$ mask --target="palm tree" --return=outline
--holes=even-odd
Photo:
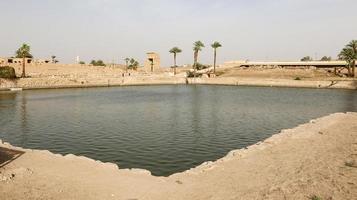
[[[353,54],[352,59],[352,76],[356,77],[355,69],[356,67],[357,51],[357,40],[352,40],[347,46],[347,48],[351,49]]]
[[[128,70],[128,64],[130,60],[130,58],[126,58],[124,59],[126,63],[126,73]]]
[[[174,56],[174,75],[176,75],[176,69],[177,67],[176,62],[176,58],[177,54],[182,52],[182,50],[177,47],[173,47],[169,52],[173,54]]]
[[[21,77],[24,78],[26,76],[25,72],[25,68],[26,58],[30,58],[34,57],[30,54],[30,46],[24,43],[16,52],[16,56],[17,58],[21,58],[23,59],[22,66],[23,68]]]
[[[339,55],[339,59],[345,60],[348,64],[347,65],[349,77],[350,76],[356,77],[355,70],[357,55],[357,40],[353,40],[343,48]],[[352,67],[352,72],[351,70]]]
[[[211,46],[214,50],[214,75],[216,72],[216,64],[217,50],[219,48],[223,46],[218,42],[214,42]]]
[[[196,75],[196,67],[198,59],[198,55],[199,51],[201,51],[203,47],[205,47],[203,43],[200,41],[196,41],[194,44],[193,51],[194,49],[194,66],[193,64],[194,72],[194,78]]]
[[[353,55],[353,53],[351,49],[345,48],[339,53],[339,56],[338,54],[339,59],[344,60],[347,62],[348,76],[351,76],[351,62]]]

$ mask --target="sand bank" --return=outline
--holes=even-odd
[[[329,116],[314,120],[309,123],[301,125],[293,129],[284,130],[262,142],[256,144],[244,149],[231,151],[227,156],[214,162],[208,162],[185,172],[174,174],[168,177],[155,177],[145,170],[136,169],[132,170],[120,169],[116,165],[92,160],[88,158],[71,155],[64,156],[44,151],[22,149],[0,142],[0,146],[25,152],[21,156],[0,168],[0,199],[141,199],[234,199],[308,199],[315,195],[324,199],[355,199],[357,192],[357,113],[338,113]]]

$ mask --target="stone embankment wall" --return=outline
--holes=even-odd
[[[36,89],[47,88],[53,88],[98,87],[120,86],[139,85],[160,85],[183,84],[202,84],[223,85],[256,86],[279,87],[290,87],[313,88],[327,88],[350,89],[357,89],[357,81],[347,80],[323,80],[319,81],[311,80],[301,80],[279,79],[236,78],[234,77],[210,78],[195,78],[173,77],[153,77],[147,76],[145,77],[132,77],[110,78],[53,78],[49,77],[39,78],[31,78],[8,80],[10,79],[0,79],[0,90],[8,90],[11,88]]]
[[[11,80],[7,79],[0,79],[0,90],[7,90],[11,88],[35,89],[54,88],[70,88],[93,87],[104,87],[115,86],[138,85],[148,85],[183,84],[187,83],[185,78],[175,78],[171,77],[163,78],[137,77],[113,78],[102,78],[98,79],[90,78],[78,78],[74,79],[68,78],[53,78],[47,77],[45,78],[35,78],[15,79]]]
[[[323,80],[319,81],[311,80],[302,80],[280,79],[267,79],[247,78],[241,79],[243,78],[227,77],[222,78],[208,78],[204,79],[200,78],[194,78],[188,79],[188,84],[202,84],[225,85],[256,86],[279,87],[289,87],[312,88],[328,88],[349,89],[357,89],[357,81],[347,80]]]

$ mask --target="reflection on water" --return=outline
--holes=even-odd
[[[191,168],[205,161],[218,159],[233,149],[242,148],[262,140],[283,129],[292,127],[318,117],[337,112],[357,111],[357,92],[350,90],[338,90],[246,87],[226,86],[141,86],[137,87],[77,89],[23,91],[18,93],[4,92],[0,94],[0,138],[13,144],[27,148],[46,149],[62,154],[73,153],[108,162],[116,162],[122,168],[144,168],[151,171],[156,175],[166,175]]]

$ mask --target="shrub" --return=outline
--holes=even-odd
[[[186,74],[187,76],[185,77],[189,78],[198,77],[202,77],[202,74],[198,73],[196,73],[196,77],[194,71],[187,71]]]
[[[302,58],[301,61],[313,61],[313,60],[310,56],[306,56]]]
[[[210,67],[210,66],[199,63],[196,64],[196,69],[199,70],[205,69]]]
[[[313,195],[308,198],[311,200],[322,200],[322,198],[320,198],[320,197],[316,195]]]
[[[11,67],[5,66],[7,67],[0,67],[0,78],[5,78],[12,79],[16,78],[15,69]]]
[[[101,60],[99,60],[95,61],[97,60],[92,60],[90,64],[92,64],[94,66],[106,66],[104,62]]]
[[[331,57],[323,56],[321,59],[321,61],[331,61],[333,59]]]
[[[86,63],[84,61],[80,61],[79,64],[84,65]]]
[[[194,77],[194,72],[190,71],[186,71],[188,72],[186,73],[188,78],[190,78]]]
[[[293,80],[301,80],[301,78],[299,77],[297,77]]]

